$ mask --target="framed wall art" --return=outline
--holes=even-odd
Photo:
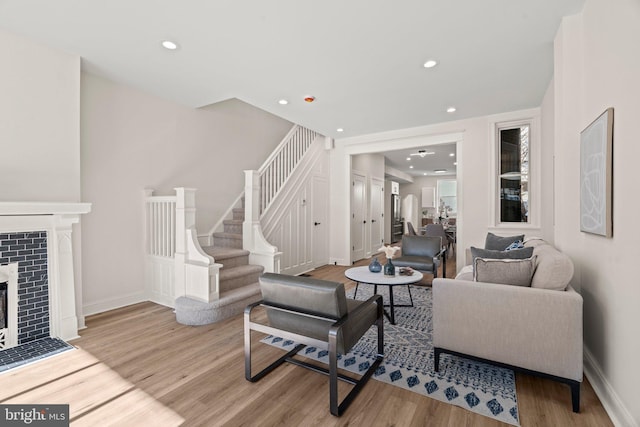
[[[613,231],[612,216],[612,194],[613,108],[608,108],[580,133],[580,231],[610,237]]]

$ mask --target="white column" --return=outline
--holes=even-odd
[[[243,249],[250,251],[250,263],[263,266],[266,272],[280,273],[280,262],[281,254],[276,247],[270,244],[263,235],[260,221],[259,202],[260,191],[259,176],[259,172],[252,170],[245,170],[245,219],[243,225]]]
[[[195,226],[195,195],[196,189],[192,188],[181,188],[175,188],[176,194],[176,226],[175,235],[176,239],[175,260],[175,298],[187,295],[186,285],[185,264],[188,258],[187,237],[187,230]]]
[[[79,222],[79,217],[75,215],[55,215],[50,242],[48,242],[49,252],[49,260],[58,260],[49,263],[49,269],[50,315],[51,319],[50,323],[51,335],[67,340],[78,338],[78,323],[75,300],[75,288],[73,258],[72,229],[72,224]]]

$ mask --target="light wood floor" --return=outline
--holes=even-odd
[[[0,375],[0,403],[70,403],[72,425],[107,426],[270,426],[496,426],[503,424],[459,408],[371,379],[341,419],[330,416],[328,408],[328,379],[324,376],[293,365],[284,365],[255,384],[244,380],[242,314],[215,325],[192,327],[177,324],[171,309],[151,303],[143,303],[89,317],[80,338],[71,343],[79,348]],[[572,413],[568,386],[517,373],[517,394],[522,426],[608,426],[612,425],[588,382],[582,384],[581,414]],[[269,346],[255,344],[254,370],[282,352]],[[316,277],[344,281],[344,267],[327,266],[310,273]],[[448,276],[454,275],[453,262],[448,265]]]

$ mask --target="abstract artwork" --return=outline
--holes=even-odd
[[[613,108],[609,108],[581,132],[580,141],[580,187],[580,226],[581,231],[608,237],[612,237],[612,160],[613,138]]]

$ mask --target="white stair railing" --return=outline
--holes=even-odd
[[[152,196],[153,190],[145,190],[145,213],[147,229],[147,233],[146,251],[147,255],[173,259],[175,251],[175,220],[176,196]]]
[[[259,175],[260,196],[259,197],[259,214],[262,215],[269,207],[274,199],[298,164],[300,160],[314,141],[318,134],[311,130],[298,125],[295,125],[258,171]]]
[[[153,190],[144,190],[145,228],[145,289],[149,300],[167,306],[173,307],[175,298],[174,271],[175,241],[175,220],[176,196],[153,196]]]
[[[153,190],[145,190],[146,247],[146,289],[151,301],[174,307],[176,298],[184,296],[206,302],[210,302],[219,298],[219,271],[221,264],[216,264],[214,258],[204,253],[198,242],[195,227],[196,210],[195,205],[195,189],[175,188],[176,196],[153,196]]]
[[[271,206],[276,198],[300,163],[300,161],[318,136],[317,132],[295,125],[275,150],[258,170],[245,170],[245,219],[243,225],[243,248],[250,251],[250,263],[264,266],[266,272],[280,272],[280,265],[282,253],[278,252],[278,248],[270,244],[264,236],[260,219]]]

